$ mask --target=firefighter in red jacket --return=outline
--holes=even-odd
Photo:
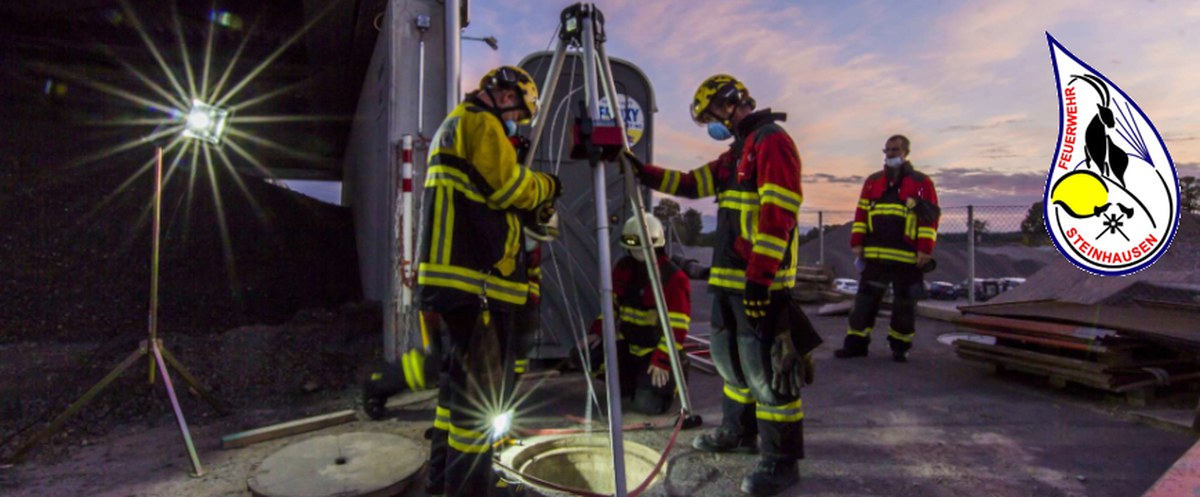
[[[630,400],[633,410],[647,414],[663,414],[671,408],[675,391],[675,382],[672,377],[667,343],[658,320],[657,308],[641,248],[641,238],[635,218],[630,218],[624,226],[620,243],[629,253],[617,261],[612,274],[618,322],[618,355],[621,393]],[[657,260],[670,326],[677,349],[682,355],[682,344],[688,334],[691,307],[690,280],[683,270],[670,261],[663,248],[666,242],[664,228],[658,219],[647,212],[644,217]],[[602,321],[596,320],[591,327],[588,339],[593,370],[598,370],[604,358],[600,337]]]
[[[722,73],[706,79],[697,90],[690,108],[694,123],[707,127],[710,137],[719,140],[734,139],[729,149],[716,159],[687,173],[640,164],[632,157],[642,183],[661,192],[692,198],[717,196],[718,220],[709,287],[714,296],[712,317],[711,356],[724,382],[723,422],[715,432],[695,438],[693,447],[708,452],[758,452],[757,438],[762,438],[762,457],[755,471],[743,479],[741,490],[754,495],[776,495],[799,480],[798,460],[804,457],[802,427],[804,412],[797,388],[774,388],[772,377],[785,368],[774,368],[773,352],[790,368],[802,368],[806,363],[797,359],[795,347],[783,347],[787,333],[765,332],[788,305],[788,289],[794,286],[797,255],[797,217],[802,201],[800,156],[792,139],[779,124],[787,115],[755,109],[755,102],[741,81]]]
[[[835,358],[865,357],[880,303],[890,283],[893,289],[893,304],[888,338],[894,362],[905,362],[914,337],[916,301],[923,291],[923,270],[932,270],[934,249],[940,212],[934,184],[929,177],[915,170],[907,159],[910,149],[909,139],[902,135],[895,135],[886,140],[884,169],[866,178],[857,207],[850,242],[853,255],[863,261],[861,278],[843,347],[835,351]]]

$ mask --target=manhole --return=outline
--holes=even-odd
[[[359,432],[337,435],[321,436],[286,446],[265,459],[246,483],[253,496],[264,497],[385,497],[398,495],[406,489],[410,481],[428,458],[428,450],[413,440],[392,434]]]
[[[964,340],[976,343],[991,345],[995,345],[996,341],[995,337],[970,333],[964,333],[959,332],[955,333],[948,333],[937,336],[937,340],[941,343],[947,345],[951,345],[958,340]]]
[[[520,473],[509,477],[525,482],[536,490],[549,496],[564,496],[571,495],[540,485],[521,476],[528,475],[562,487],[604,494],[614,494],[614,482],[611,449],[606,435],[582,435],[562,437],[537,437],[525,440],[523,446],[509,448],[501,456],[501,462]],[[644,481],[662,456],[660,452],[640,444],[625,440],[624,445],[627,488],[630,492]],[[654,479],[651,485],[658,483],[666,470],[665,464],[663,469]]]

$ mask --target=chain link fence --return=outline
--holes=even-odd
[[[1053,261],[1058,254],[1050,244],[1043,225],[1040,209],[1033,209],[1028,205],[1003,205],[942,207],[938,239],[934,254],[938,266],[926,276],[931,298],[949,299],[964,299],[969,302],[984,301],[1023,282],[1026,278]],[[802,244],[799,252],[801,265],[828,266],[836,278],[858,279],[849,243],[854,210],[802,210],[799,221]]]

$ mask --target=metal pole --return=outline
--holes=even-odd
[[[461,92],[460,80],[461,76],[461,28],[460,5],[459,0],[444,0],[445,22],[445,42],[446,52],[445,56],[446,86],[446,111],[447,115],[458,105]]]
[[[823,226],[824,226],[823,217],[823,211],[818,211],[818,225],[819,251],[818,265],[824,265],[825,261],[824,257],[825,251],[825,238]]]
[[[194,470],[191,476],[197,478],[205,474],[200,462],[185,419],[183,415],[176,395],[160,350],[162,344],[157,341],[151,341],[149,345],[154,361],[159,365],[164,385],[168,394],[178,425]]]
[[[406,134],[401,137],[402,154],[401,159],[401,190],[402,200],[401,239],[401,262],[400,266],[401,298],[400,302],[402,322],[406,333],[413,331],[406,327],[416,323],[411,318],[414,311],[412,301],[413,293],[412,288],[415,250],[413,233],[415,201],[413,190],[413,166],[414,140],[412,135]]]
[[[417,134],[423,137],[424,105],[425,57],[425,51],[424,30],[422,30],[419,45],[418,71],[417,126]]]
[[[967,205],[967,254],[968,276],[968,303],[973,305],[976,301],[976,297],[975,280],[976,276],[975,253],[975,239],[976,235],[975,231],[974,214],[974,210],[973,205]]]
[[[551,116],[550,108],[553,104],[553,100],[563,68],[568,42],[566,38],[561,38],[553,56],[550,68],[541,86],[541,93],[539,105],[540,111],[532,123],[533,128],[530,140],[530,150],[523,165],[527,168],[531,167],[547,120]]]
[[[634,181],[634,173],[631,166],[624,161],[620,161],[624,166],[623,172],[627,192],[633,204],[634,214],[638,221],[639,233],[643,241],[641,245],[648,274],[652,289],[661,330],[667,343],[668,351],[671,367],[680,396],[682,409],[688,416],[693,413],[688,387],[684,380],[683,367],[678,354],[677,344],[671,328],[656,255],[650,246],[648,230],[644,216],[645,210],[640,191]],[[602,73],[610,109],[620,129],[625,149],[629,149],[623,116],[619,104],[610,62],[602,44],[598,48]]]
[[[608,391],[610,442],[613,460],[614,492],[615,497],[626,497],[627,491],[623,443],[622,420],[616,340],[615,319],[613,308],[613,285],[611,276],[610,231],[607,208],[606,171],[601,162],[593,167],[593,189],[597,227],[597,241],[599,257],[600,295],[606,370],[606,387]],[[589,119],[598,119],[598,97],[595,61],[594,4],[582,4],[584,79]]]
[[[158,285],[159,277],[160,245],[160,229],[162,194],[162,174],[163,152],[162,147],[157,147],[157,160],[155,170],[155,190],[152,232],[152,252],[150,297],[148,322],[149,330],[149,341],[154,342],[157,337]],[[149,383],[153,384],[155,380],[155,362],[151,359],[149,370]]]

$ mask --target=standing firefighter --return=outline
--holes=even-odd
[[[619,259],[612,272],[617,317],[619,374],[622,394],[630,398],[633,410],[647,414],[662,414],[670,410],[675,394],[675,382],[671,377],[668,343],[662,333],[655,299],[642,253],[642,239],[636,217],[631,217],[624,225],[620,243],[630,254]],[[664,228],[659,220],[646,212],[644,216],[657,263],[670,325],[677,350],[681,351],[688,332],[691,311],[690,280],[683,270],[671,262],[663,249],[666,243]],[[601,340],[601,320],[593,323],[588,339],[593,369],[598,369],[604,359]]]
[[[925,175],[916,171],[908,160],[909,141],[904,135],[895,135],[886,140],[884,169],[866,178],[857,207],[850,242],[854,257],[862,259],[864,265],[843,348],[835,351],[835,358],[866,357],[872,329],[880,303],[890,283],[893,288],[893,307],[888,338],[894,362],[905,362],[914,337],[916,300],[923,290],[923,270],[933,270],[932,254],[936,241],[940,212],[933,182]]]
[[[715,75],[702,82],[691,106],[691,117],[697,125],[707,126],[709,135],[716,140],[735,139],[727,152],[703,166],[686,173],[636,163],[642,183],[661,192],[693,198],[716,196],[718,201],[718,223],[709,286],[714,295],[712,318],[711,355],[724,382],[723,419],[720,429],[694,439],[693,447],[708,452],[756,452],[758,436],[762,437],[762,457],[755,471],[743,479],[741,490],[754,495],[775,495],[799,480],[798,460],[804,457],[802,425],[804,414],[798,389],[812,358],[805,347],[798,349],[791,333],[777,333],[784,309],[791,310],[787,290],[794,285],[797,242],[797,215],[802,202],[800,157],[793,141],[779,123],[787,117],[767,110],[755,111],[755,103],[742,83],[728,75]]]
[[[514,313],[526,303],[529,293],[523,246],[521,212],[549,209],[561,192],[558,178],[519,166],[509,136],[515,134],[517,122],[526,122],[536,114],[538,90],[530,75],[518,68],[506,65],[486,73],[477,90],[449,114],[432,139],[424,196],[423,231],[418,270],[418,299],[421,310],[437,312],[442,322],[440,328],[448,345],[443,357],[427,484],[430,493],[474,497],[498,494],[491,469],[492,439],[503,434],[491,432],[491,420],[510,409],[504,394],[513,372],[507,356],[514,333]]]

